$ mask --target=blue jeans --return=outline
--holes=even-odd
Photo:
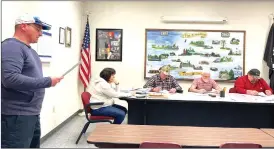
[[[1,148],[39,148],[40,146],[40,138],[41,134],[40,123],[40,116],[38,115],[3,115],[2,113],[1,118]]]
[[[116,105],[115,104],[111,106],[102,107],[98,109],[92,110],[91,114],[95,116],[109,116],[114,118],[114,120],[113,124],[121,124],[123,121],[127,112],[126,108],[122,107],[124,106]]]

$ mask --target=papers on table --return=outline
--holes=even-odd
[[[217,94],[216,90],[211,90],[213,91],[207,91],[203,94]]]
[[[168,99],[173,100],[183,100],[187,101],[185,100],[190,101],[212,101],[212,97],[208,96],[210,95],[204,94],[195,93],[191,93],[183,94],[177,93],[175,94],[170,94],[168,97]]]
[[[228,98],[229,98],[234,101],[237,102],[244,102],[251,101],[255,101],[254,96],[247,95],[243,94],[230,93],[229,95],[228,93]]]
[[[259,96],[255,96],[243,94],[229,93],[228,92],[224,98],[223,98],[217,95],[216,97],[211,97],[207,94],[190,93],[184,94],[177,94],[177,93],[168,96],[168,99],[172,100],[176,100],[195,101],[209,101],[228,102],[236,102],[255,103],[274,103],[274,95],[270,96],[263,97]]]
[[[256,96],[255,100],[258,102],[267,102],[274,103],[274,95],[268,96],[267,95],[264,97]]]
[[[211,92],[203,94],[190,92],[182,93],[184,94],[178,93],[173,94],[166,92],[168,91],[162,91],[157,93],[153,92],[149,92],[149,89],[129,89],[120,91],[127,93],[132,93],[133,96],[130,96],[137,99],[140,94],[140,97],[149,99],[150,98],[157,98],[161,99],[164,98],[169,100],[173,100],[192,101],[207,101],[226,102],[236,102],[255,103],[273,103],[274,105],[274,95],[269,96],[262,94],[259,95],[261,96],[255,96],[243,94],[233,93],[227,93],[226,92],[225,97],[220,97],[220,94],[215,94]],[[216,95],[216,97],[212,97],[208,94],[212,94]],[[161,97],[159,96],[164,96],[165,97]]]
[[[263,96],[265,97],[259,96],[255,96],[243,94],[230,93],[229,96],[230,99],[235,101],[236,102],[250,102],[265,103],[274,103],[274,95],[268,96]]]
[[[148,93],[150,89],[144,88],[126,88],[122,89],[119,91],[127,93],[130,92],[134,91],[137,92],[141,92]]]
[[[266,97],[268,95],[264,94],[266,93],[260,92],[259,91],[258,96]]]

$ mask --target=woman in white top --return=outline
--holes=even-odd
[[[91,97],[90,102],[92,102],[101,101],[105,103],[101,106],[91,106],[92,110],[91,114],[93,115],[104,116],[109,116],[114,118],[114,124],[121,124],[123,121],[127,112],[127,108],[123,106],[116,104],[115,103],[116,98],[127,96],[129,94],[120,93],[119,90],[119,83],[115,80],[115,76],[116,72],[113,68],[104,68],[100,73],[100,77],[101,78],[93,80],[88,90],[91,94]],[[112,88],[112,83],[115,83],[116,87]]]

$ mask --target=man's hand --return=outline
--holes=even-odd
[[[206,90],[204,89],[200,89],[198,92],[202,94],[206,92]]]
[[[169,93],[175,93],[177,91],[175,90],[177,89],[173,88],[169,90]]]
[[[268,94],[268,96],[272,95],[272,92],[270,90],[266,90],[265,92],[267,96]]]
[[[216,90],[214,91],[216,94],[220,94],[220,90]]]
[[[252,95],[258,95],[258,92],[254,90],[247,90],[247,94]]]
[[[162,89],[160,87],[156,87],[151,90],[154,92],[158,92]]]
[[[52,80],[51,86],[53,87],[63,79],[65,77],[51,77],[51,82]]]
[[[258,95],[258,92],[254,90],[252,93],[252,95]]]

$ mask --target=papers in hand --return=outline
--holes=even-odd
[[[82,62],[80,61],[74,65],[62,75],[63,77],[69,73],[70,72]]]

